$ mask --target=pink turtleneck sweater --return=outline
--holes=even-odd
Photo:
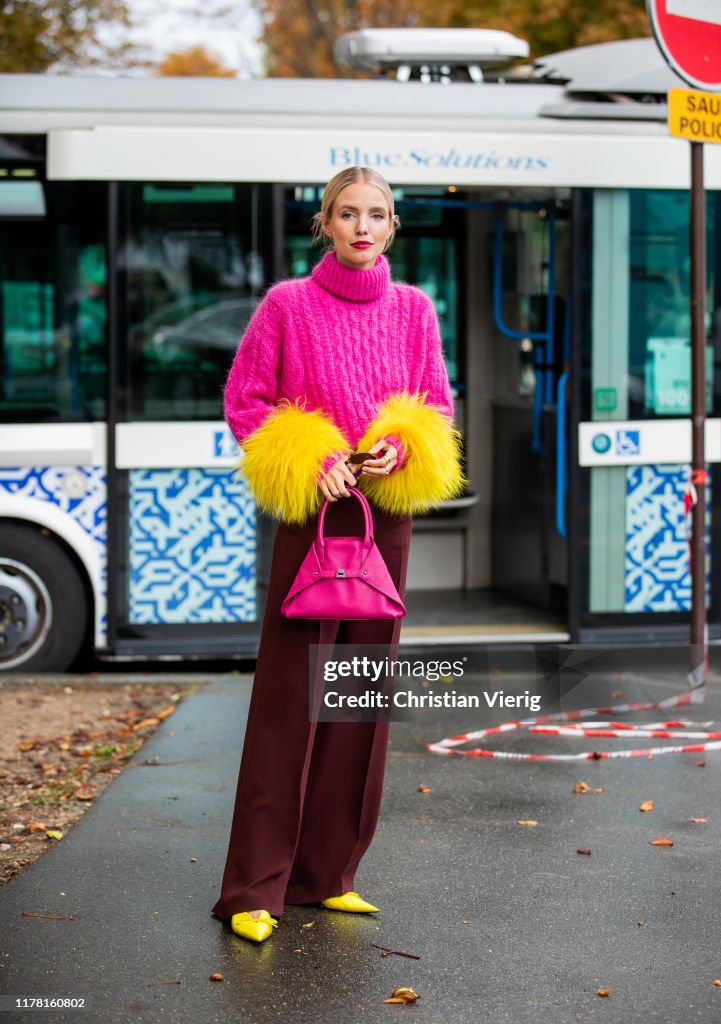
[[[452,396],[443,357],[438,323],[432,301],[419,287],[393,282],[387,259],[381,254],[370,270],[348,268],[327,251],[309,277],[282,281],[270,288],[255,311],[238,348],[225,389],[225,415],[231,431],[240,443],[261,426],[280,399],[305,399],[307,411],[320,410],[335,423],[354,449],[384,400],[397,392],[428,393],[426,401],[451,418],[453,414]],[[340,456],[348,453],[329,453],[322,466],[325,472]],[[386,440],[399,446],[397,437]]]

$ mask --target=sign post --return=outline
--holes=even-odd
[[[692,440],[691,486],[696,497],[692,512],[691,566],[692,598],[690,631],[691,661],[689,680],[692,687],[700,686],[705,681],[707,660],[706,581],[706,496],[707,474],[704,451],[706,372],[705,352],[706,224],[703,153],[703,142],[721,143],[721,43],[721,4],[716,0],[647,0],[648,15],[657,44],[670,67],[695,89],[709,90],[704,92],[672,88],[668,95],[669,130],[672,135],[690,140],[691,160],[690,221],[691,270]]]

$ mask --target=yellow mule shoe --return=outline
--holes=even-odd
[[[254,919],[248,912],[237,913],[231,917],[231,927],[234,933],[250,941],[261,942],[268,938],[272,933],[273,928],[278,928],[278,922],[265,910],[261,910],[259,917]]]
[[[325,899],[321,901],[321,905],[328,909],[356,913],[378,913],[379,909],[361,898],[359,894],[355,892],[348,892],[340,896]]]

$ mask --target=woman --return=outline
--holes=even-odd
[[[308,647],[319,642],[319,622],[283,619],[279,608],[313,540],[323,499],[338,506],[327,516],[327,530],[341,535],[358,533],[360,516],[349,490],[359,484],[372,504],[375,540],[403,597],[413,512],[425,510],[460,490],[459,437],[452,427],[452,400],[434,307],[421,289],[393,282],[385,255],[399,225],[389,184],[377,171],[351,166],[328,183],[314,225],[314,237],[333,241],[309,278],[282,281],[270,288],[255,312],[238,349],[225,390],[225,418],[244,451],[243,470],[260,509],[281,518],[274,546],[268,594],[246,731],[222,889],[212,913],[230,921],[233,932],[258,943],[271,935],[285,904],[320,903],[330,910],[371,913],[378,910],[353,891],[354,873],[374,834],[380,805],[389,722],[308,722]],[[398,621],[341,622],[337,643],[393,644],[399,637]],[[369,453],[356,477],[348,461],[353,452]]]

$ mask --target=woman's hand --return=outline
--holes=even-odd
[[[367,460],[363,463],[361,471],[363,475],[376,476],[385,476],[389,474],[398,461],[398,452],[396,448],[384,440],[381,440],[368,450],[371,454],[376,454],[383,451],[383,457],[371,460]]]
[[[356,477],[346,463],[346,459],[342,458],[332,466],[319,482],[319,486],[326,500],[333,502],[340,497],[349,497],[347,486],[356,486],[357,482]]]

